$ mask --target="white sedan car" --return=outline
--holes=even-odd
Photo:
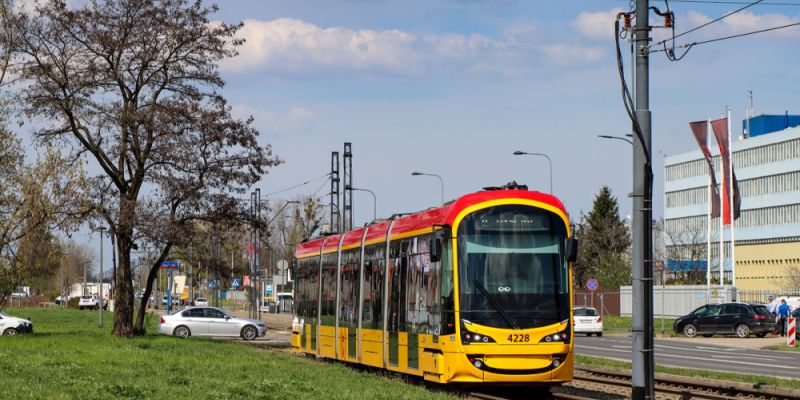
[[[204,298],[197,298],[194,303],[195,306],[208,306],[209,304],[208,299]]]
[[[33,326],[30,320],[10,316],[0,311],[0,335],[8,336],[17,334],[18,333],[33,333]]]
[[[172,335],[184,338],[192,336],[235,337],[241,337],[246,340],[253,340],[266,334],[267,327],[265,323],[261,321],[235,317],[221,309],[213,307],[189,307],[169,315],[165,315],[161,317],[158,329],[159,334]]]
[[[603,330],[603,322],[602,317],[596,309],[591,307],[574,307],[574,334],[585,333],[588,337],[595,333],[598,337],[602,336]]]

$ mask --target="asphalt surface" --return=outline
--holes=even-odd
[[[730,372],[800,379],[800,352],[762,350],[750,348],[754,342],[741,342],[746,346],[736,346],[715,344],[715,338],[703,338],[707,340],[655,339],[655,361],[657,365],[726,372]],[[616,359],[631,362],[631,337],[624,336],[584,337],[575,335],[575,354]],[[716,341],[727,342],[733,339],[721,338]],[[737,340],[742,341],[758,340],[747,338]]]
[[[696,369],[800,379],[800,352],[761,350],[763,347],[784,342],[785,338],[770,336],[763,338],[743,338],[715,336],[711,338],[659,338],[655,340],[655,362],[660,365]],[[577,354],[621,360],[631,362],[631,337],[624,335],[616,335],[600,337],[587,337],[577,334],[575,338],[575,350]],[[268,324],[269,329],[266,336],[257,339],[251,343],[260,347],[288,350],[292,315],[288,314],[269,314],[263,313],[260,319]],[[233,312],[238,316],[247,317],[247,312]]]

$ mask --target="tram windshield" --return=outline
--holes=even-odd
[[[533,207],[517,205],[503,205],[480,210],[464,218],[458,228],[458,268],[461,318],[482,325],[501,328],[523,329],[544,326],[560,322],[569,318],[569,286],[568,269],[565,255],[566,239],[566,228],[562,219],[554,213]]]

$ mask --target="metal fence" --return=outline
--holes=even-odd
[[[773,296],[778,299],[785,299],[792,309],[800,307],[800,289],[780,289],[776,290],[739,290],[737,294],[738,296],[738,301],[754,303],[761,303],[765,304],[769,303],[769,297]]]
[[[741,292],[737,293],[736,289],[729,286],[713,286],[709,289],[704,285],[658,285],[653,287],[653,312],[655,317],[674,317],[686,315],[698,307],[710,303],[720,303],[732,301],[742,301]],[[621,286],[620,291],[620,316],[632,316],[632,286]]]

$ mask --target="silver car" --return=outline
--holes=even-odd
[[[246,340],[252,340],[265,335],[267,328],[266,324],[261,321],[235,317],[221,309],[213,307],[189,307],[169,315],[165,315],[161,317],[158,329],[160,334],[171,335],[184,338],[190,336],[241,337]]]

